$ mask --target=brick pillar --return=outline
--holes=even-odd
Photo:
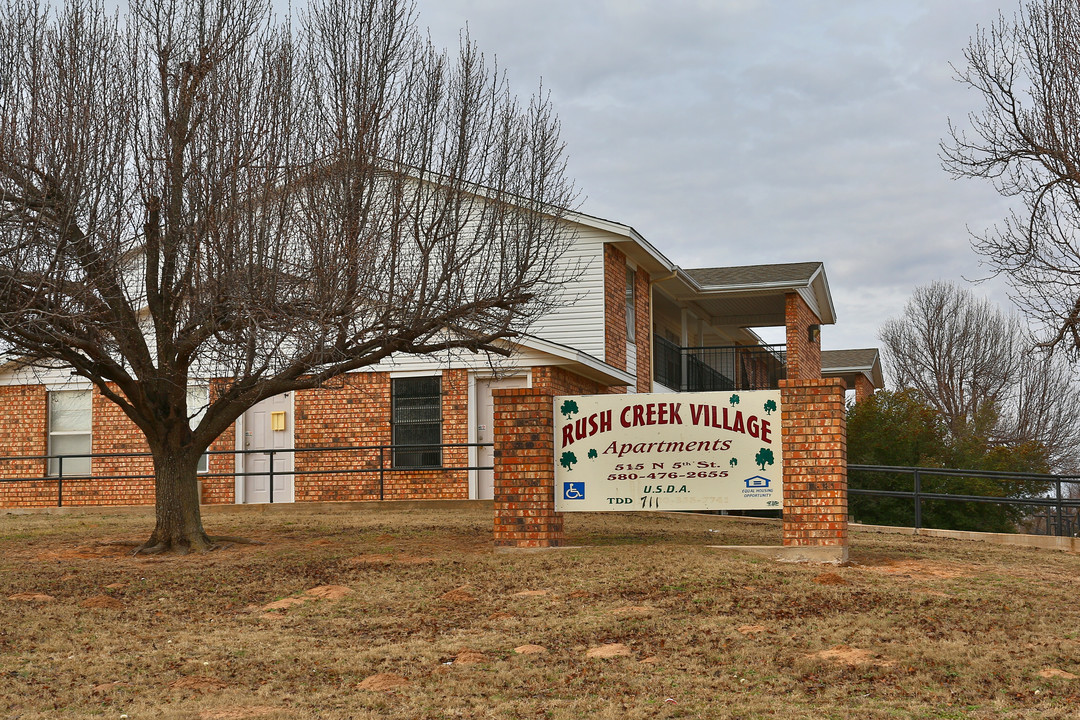
[[[856,376],[854,385],[855,395],[855,402],[858,403],[872,396],[875,391],[875,387],[865,375],[860,373]]]
[[[553,547],[561,545],[564,539],[562,514],[554,512],[554,419],[553,396],[548,389],[493,389],[494,419],[494,543],[496,547]]]
[[[838,378],[780,381],[782,407],[783,479],[783,545],[790,546],[837,548],[837,559],[847,560],[847,474],[845,400],[845,384]]]
[[[820,335],[812,338],[810,330],[812,326],[820,326],[820,319],[798,293],[787,293],[785,298],[786,349],[787,357],[787,376],[788,380],[801,379],[821,378],[821,352]]]

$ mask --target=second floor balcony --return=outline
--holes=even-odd
[[[780,380],[786,378],[786,345],[682,347],[656,336],[653,347],[654,381],[672,390],[684,392],[778,389]]]

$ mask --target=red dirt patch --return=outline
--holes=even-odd
[[[488,662],[488,657],[483,653],[477,651],[467,650],[463,650],[454,659],[454,665],[469,665],[480,664]]]
[[[828,572],[819,575],[813,578],[813,582],[823,585],[839,586],[844,585],[849,585],[850,583],[842,577],[836,573]]]
[[[140,542],[132,541],[109,541],[87,546],[76,546],[46,551],[38,554],[37,559],[45,561],[80,559],[127,558],[133,549],[139,546]]]
[[[752,635],[769,631],[768,627],[761,625],[744,625],[737,628],[738,632],[744,635]]]
[[[453,603],[471,603],[476,601],[476,597],[468,591],[469,586],[465,585],[449,591],[440,596],[440,600]]]
[[[587,658],[607,659],[608,658],[630,656],[632,651],[625,645],[620,643],[610,643],[598,647],[590,648],[586,653]]]
[[[1038,672],[1038,675],[1043,678],[1059,678],[1071,680],[1076,679],[1080,676],[1055,668],[1047,668]]]
[[[9,600],[27,602],[51,602],[55,600],[54,596],[40,593],[18,593],[8,597]]]
[[[547,653],[547,649],[543,646],[532,644],[527,644],[514,648],[515,653],[523,655],[530,655],[543,654]]]
[[[269,603],[262,608],[263,611],[278,610],[285,610],[305,603],[305,599],[301,598],[285,598],[280,600]]]
[[[401,687],[407,686],[411,683],[406,677],[387,673],[380,673],[375,675],[370,676],[359,683],[358,689],[372,691],[386,691]]]
[[[308,590],[303,594],[309,597],[317,599],[324,599],[334,601],[353,593],[352,589],[346,586],[334,585],[323,585]]]
[[[111,609],[122,609],[124,606],[122,602],[115,597],[104,595],[97,595],[86,599],[78,604],[84,608]]]

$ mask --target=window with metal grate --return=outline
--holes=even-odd
[[[393,378],[391,387],[392,415],[392,442],[395,446],[392,465],[396,468],[437,468],[442,466],[441,447],[441,377],[423,377]]]

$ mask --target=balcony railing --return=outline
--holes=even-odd
[[[736,390],[775,389],[779,387],[779,380],[786,378],[786,345],[689,347],[681,347],[656,336],[654,340],[654,381],[673,390],[690,392]]]

